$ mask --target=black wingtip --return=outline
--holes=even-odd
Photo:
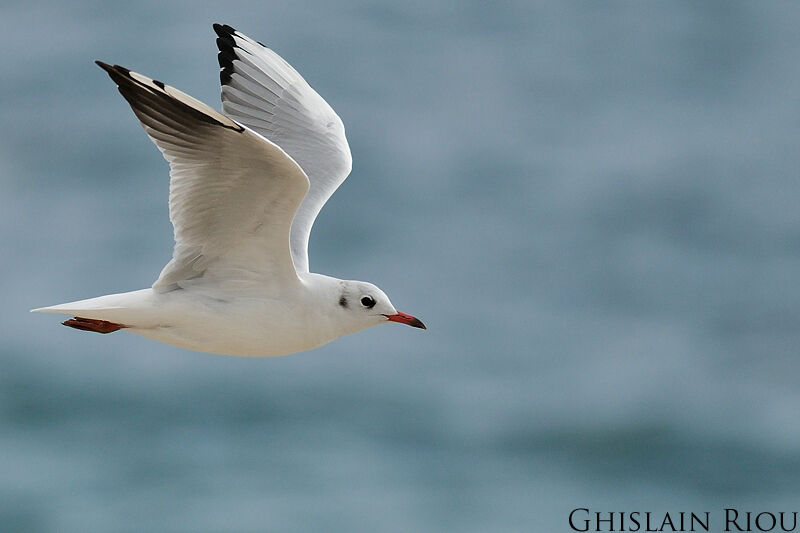
[[[219,47],[218,60],[220,68],[220,81],[222,85],[227,85],[231,80],[234,69],[233,62],[236,57],[232,47],[227,47],[219,43],[220,39],[217,39]]]
[[[243,127],[235,123],[224,123],[204,111],[177,98],[166,91],[166,86],[162,81],[152,80],[152,85],[137,78],[145,78],[143,76],[133,73],[128,69],[119,65],[110,65],[98,60],[94,62],[104,70],[117,85],[119,91],[128,102],[142,122],[140,113],[147,115],[154,110],[159,113],[175,113],[188,113],[198,120],[240,132],[244,131]],[[147,108],[153,108],[148,111],[142,111]]]
[[[120,86],[130,83],[134,83],[130,76],[130,70],[119,65],[110,65],[96,59],[95,63],[106,72],[117,85]]]
[[[130,69],[123,67],[119,65],[110,65],[96,59],[95,63],[108,73],[113,75],[114,74],[119,74],[130,75]]]
[[[232,35],[237,31],[230,26],[226,25],[214,24],[213,27],[218,37],[216,41],[219,50],[218,59],[220,67],[220,82],[223,86],[230,83],[234,69],[233,64],[233,60],[237,57],[234,49],[236,45]]]
[[[216,34],[220,37],[230,37],[237,31],[230,26],[226,24],[221,24],[215,23],[212,25]]]
[[[96,60],[95,63],[106,72],[117,85],[121,87],[124,82],[126,72],[127,74],[127,70],[117,65],[110,65],[102,61]]]

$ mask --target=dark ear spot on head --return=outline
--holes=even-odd
[[[348,303],[346,297],[343,295],[342,295],[339,300],[338,304],[344,308],[346,308],[348,307]]]

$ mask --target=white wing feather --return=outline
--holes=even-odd
[[[165,266],[152,288],[161,292],[178,288],[183,282],[201,277],[217,280],[258,279],[267,282],[290,283],[298,280],[290,252],[289,241],[292,220],[309,186],[308,178],[296,162],[275,144],[182,92],[164,84],[118,66],[111,66],[98,62],[117,84],[120,92],[129,103],[147,133],[170,164],[170,187],[169,210],[174,229],[175,243],[172,260]]]
[[[271,50],[226,25],[215,24],[221,72],[223,110],[225,114],[262,135],[279,146],[296,161],[308,176],[310,187],[295,216],[291,230],[291,251],[297,271],[308,271],[308,239],[315,219],[323,205],[350,173],[352,160],[342,121],[333,110],[286,61]]]

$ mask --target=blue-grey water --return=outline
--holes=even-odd
[[[365,2],[64,2],[10,1],[0,6],[0,295],[0,531],[125,532],[503,532],[568,531],[567,515],[575,506],[604,511],[709,511],[718,530],[724,506],[754,511],[798,511],[800,477],[800,8],[795,2]],[[171,231],[166,210],[167,167],[95,59],[116,62],[162,80],[218,107],[217,61],[211,22],[228,23],[279,51],[328,100],[344,120],[354,158],[353,173],[319,216],[311,242],[312,269],[340,277],[373,281],[386,290],[398,308],[424,319],[429,331],[384,325],[303,354],[271,359],[245,359],[194,353],[122,333],[102,337],[63,328],[56,316],[28,314],[28,308],[149,286],[171,254]]]

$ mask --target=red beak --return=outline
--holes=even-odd
[[[418,319],[410,315],[398,311],[396,315],[385,315],[389,321],[396,322],[414,327],[423,329],[427,329],[425,325]]]

